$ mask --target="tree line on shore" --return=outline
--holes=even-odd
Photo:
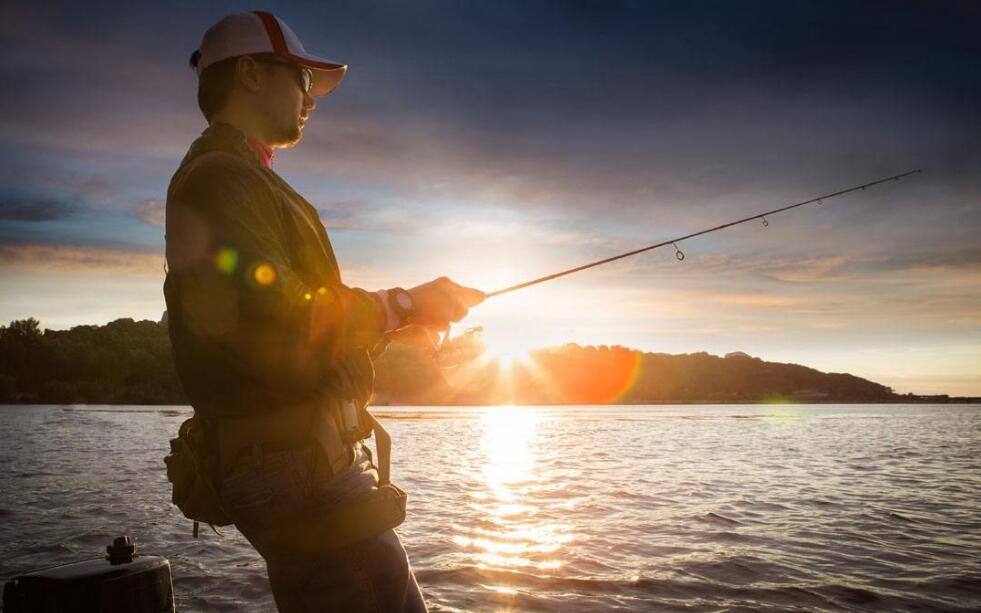
[[[465,358],[448,368],[420,349],[392,344],[376,364],[376,404],[637,404],[707,402],[882,402],[919,400],[918,396],[899,396],[886,386],[848,374],[822,372],[799,365],[768,362],[739,353],[723,357],[702,353],[675,355],[642,352],[623,347],[566,345],[533,351],[524,359],[509,361],[487,359],[478,340],[468,335],[453,342],[467,346],[450,346]],[[187,403],[173,365],[166,326],[156,322],[120,319],[102,326],[84,325],[65,330],[42,330],[38,321],[32,318],[0,326],[0,403],[181,404]]]

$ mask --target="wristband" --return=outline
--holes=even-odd
[[[411,294],[401,287],[395,287],[387,291],[388,304],[393,312],[397,315],[398,320],[397,327],[401,328],[411,323],[413,306],[413,300]]]
[[[383,313],[384,318],[382,324],[383,332],[388,332],[399,328],[399,316],[393,309],[390,304],[388,296],[388,290],[377,290],[375,293]]]

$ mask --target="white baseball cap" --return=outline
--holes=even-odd
[[[245,55],[263,53],[273,53],[288,61],[310,69],[313,77],[310,93],[312,97],[329,95],[339,84],[346,72],[347,66],[315,56],[307,52],[292,29],[281,20],[268,12],[253,11],[246,13],[239,13],[226,16],[215,24],[204,34],[199,50],[200,54],[196,66],[198,76],[208,66],[225,59]]]

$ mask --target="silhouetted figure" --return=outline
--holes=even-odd
[[[418,611],[426,609],[394,527],[404,519],[405,495],[388,481],[388,437],[366,409],[373,385],[373,361],[390,341],[413,326],[438,331],[461,319],[484,295],[443,277],[409,290],[397,288],[372,292],[344,285],[328,236],[316,210],[271,169],[274,149],[297,145],[317,98],[333,92],[348,68],[308,54],[287,24],[265,12],[228,15],[207,31],[190,61],[199,76],[198,102],[210,126],[191,146],[170,184],[167,199],[167,317],[177,371],[195,412],[194,427],[182,427],[182,439],[198,450],[203,472],[214,486],[222,510],[265,558],[274,595],[280,611]],[[375,431],[378,458],[361,442]]]

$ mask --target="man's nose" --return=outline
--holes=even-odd
[[[316,103],[313,97],[306,93],[304,93],[303,108],[309,112],[316,108]]]

